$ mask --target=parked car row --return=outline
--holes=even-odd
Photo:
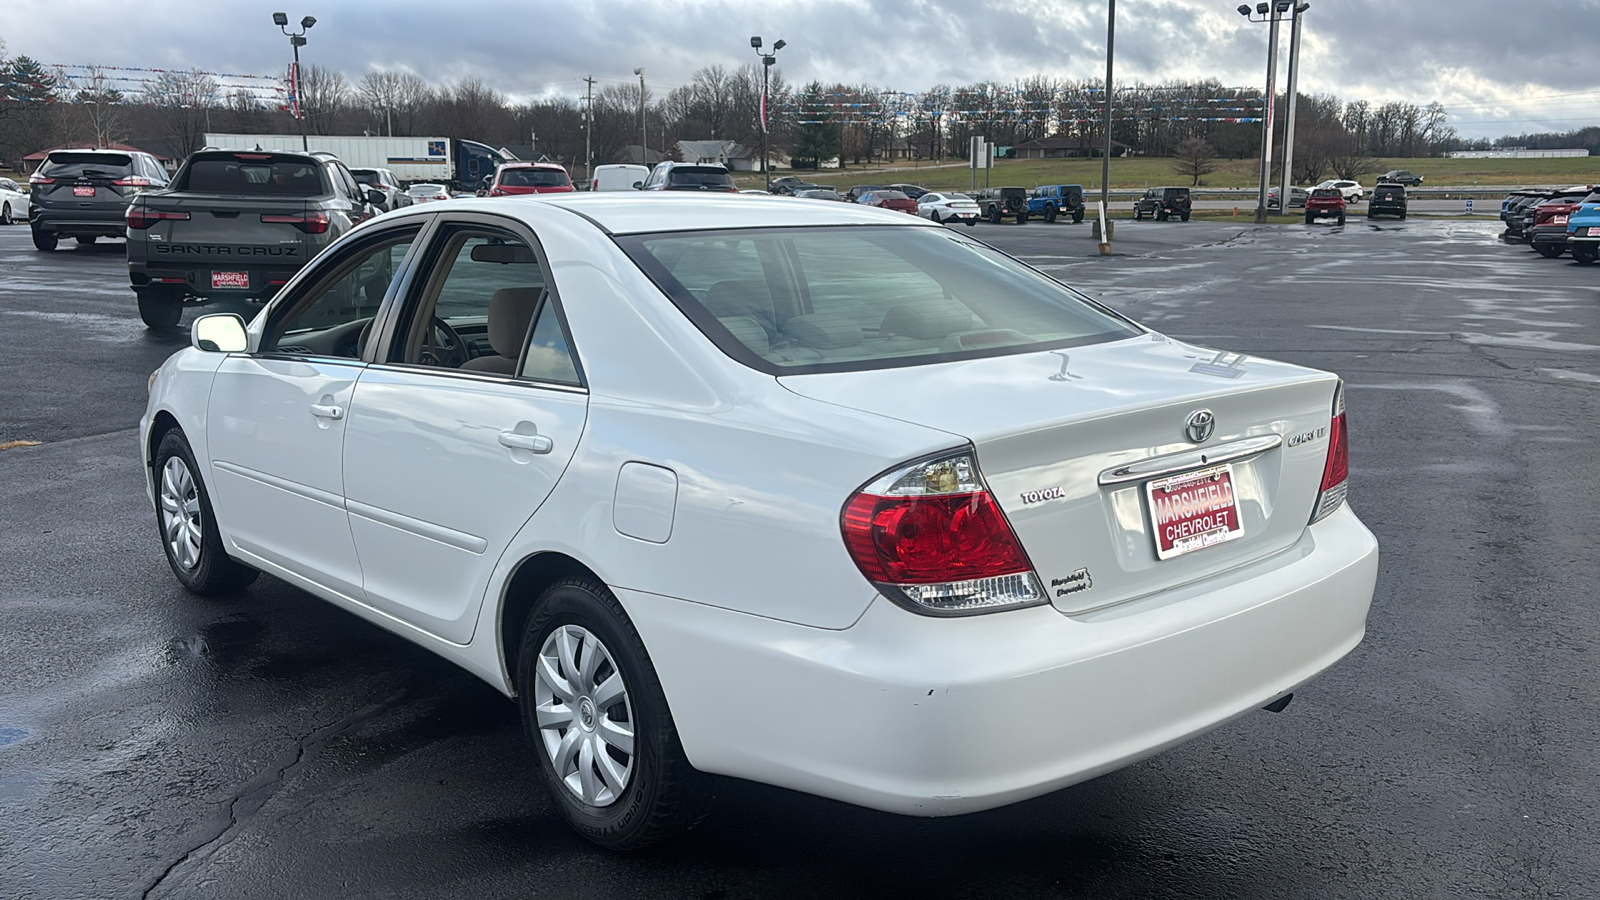
[[[1515,242],[1525,242],[1545,258],[1557,258],[1570,251],[1573,259],[1581,264],[1592,264],[1600,254],[1600,195],[1592,184],[1558,189],[1523,189],[1510,192],[1503,201],[1500,216],[1506,227],[1503,239]]]

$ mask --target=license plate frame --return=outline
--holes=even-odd
[[[1552,224],[1557,225],[1566,225],[1568,221],[1568,215],[1556,215],[1552,217]]]
[[[1239,512],[1233,465],[1223,463],[1146,482],[1147,516],[1158,560],[1163,561],[1243,537],[1244,527]]]
[[[95,186],[73,186],[73,197],[94,197],[96,192]]]
[[[239,289],[248,290],[250,286],[249,271],[227,271],[213,270],[211,274],[211,289]]]

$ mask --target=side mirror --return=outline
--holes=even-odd
[[[386,205],[387,201],[387,197],[385,193],[379,190],[369,189],[365,194],[367,202],[372,205],[382,207]]]
[[[637,190],[643,190],[643,181],[637,181],[633,183],[632,187]]]
[[[244,321],[241,316],[231,313],[203,315],[194,321],[191,331],[191,345],[200,351],[229,353],[246,351],[248,344],[248,338]]]

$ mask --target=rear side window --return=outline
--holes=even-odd
[[[300,157],[277,157],[267,154],[229,154],[231,155],[193,158],[180,175],[175,186],[178,191],[256,196],[279,196],[308,197],[328,193],[318,162]]]
[[[977,242],[933,228],[853,226],[682,233],[618,237],[618,243],[708,337],[732,358],[768,374],[853,371],[1052,349],[1126,338],[1142,332],[1065,286]]]
[[[118,176],[130,174],[133,169],[133,159],[127,154],[104,153],[62,152],[49,153],[46,161],[39,171],[42,176],[46,174],[57,177],[92,176],[97,174]]]
[[[667,174],[667,186],[722,186],[731,187],[735,185],[730,174],[722,167],[696,166],[680,166],[672,168]]]

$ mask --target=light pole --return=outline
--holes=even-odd
[[[775,64],[775,53],[787,45],[782,39],[775,42],[770,53],[762,51],[762,37],[753,35],[750,39],[750,44],[762,61],[762,71],[763,81],[760,105],[760,118],[762,141],[762,149],[761,166],[767,191],[771,193],[771,182],[768,158],[768,136],[767,111],[770,67]]]
[[[1104,114],[1104,140],[1102,170],[1101,215],[1097,222],[1105,231],[1100,236],[1100,255],[1107,255],[1111,252],[1112,230],[1109,213],[1109,161],[1112,148],[1112,107],[1115,0],[1108,0],[1108,33]]]
[[[284,34],[288,36],[293,50],[294,60],[293,74],[291,80],[291,87],[296,117],[299,122],[299,128],[302,138],[302,150],[309,150],[305,121],[305,111],[300,89],[301,77],[298,50],[308,42],[304,35],[316,22],[315,17],[309,15],[302,18],[299,32],[288,32],[288,16],[282,12],[273,12],[273,23],[278,25]]]
[[[1293,182],[1292,162],[1293,158],[1296,109],[1298,61],[1302,16],[1310,7],[1310,3],[1303,2],[1294,6],[1290,13],[1291,21],[1291,31],[1287,82],[1286,86],[1287,102],[1283,162],[1283,172],[1279,198],[1280,213],[1287,214],[1291,200],[1290,193]]]
[[[1270,177],[1275,101],[1275,84],[1280,13],[1290,10],[1295,0],[1272,0],[1257,3],[1253,11],[1249,5],[1239,5],[1237,12],[1252,22],[1267,22],[1270,26],[1265,97],[1264,102],[1263,132],[1258,201],[1255,217],[1255,223],[1265,223],[1267,215],[1268,182]],[[1253,12],[1263,18],[1251,18]]]
[[[639,108],[640,138],[640,163],[648,166],[647,153],[647,143],[645,109],[645,91],[644,68],[634,68],[634,74],[639,76],[640,89]]]

